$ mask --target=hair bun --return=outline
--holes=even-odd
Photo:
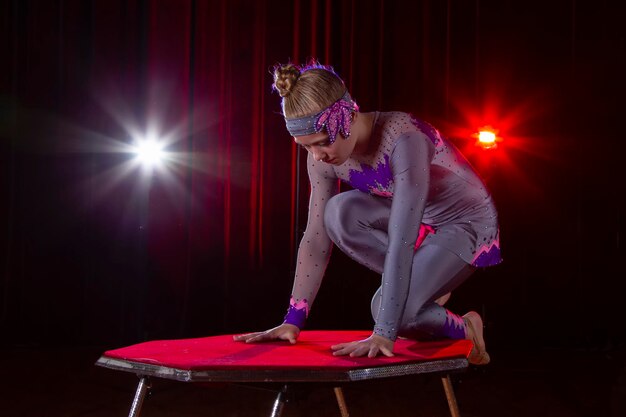
[[[301,73],[299,68],[293,64],[285,64],[287,65],[277,66],[274,69],[274,89],[277,90],[280,96],[284,97],[290,94]]]

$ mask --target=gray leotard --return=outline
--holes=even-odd
[[[392,200],[388,224],[388,246],[383,269],[385,290],[382,295],[381,310],[377,318],[377,332],[393,339],[407,300],[416,240],[421,223],[434,227],[435,232],[427,236],[422,245],[438,245],[457,255],[468,264],[479,267],[491,266],[500,262],[499,237],[496,211],[489,192],[463,156],[430,125],[404,112],[376,113],[371,140],[375,146],[373,151],[364,156],[354,155],[339,167],[315,161],[309,154],[308,167],[312,190],[310,199],[308,224],[298,252],[298,262],[292,296],[296,303],[306,302],[311,305],[318,291],[330,252],[331,243],[324,226],[324,210],[329,199],[338,192],[337,178],[344,181],[360,191]]]

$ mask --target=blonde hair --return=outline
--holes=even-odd
[[[333,104],[343,96],[347,90],[344,83],[332,68],[315,63],[310,64],[302,68],[290,63],[285,65],[277,65],[274,69],[274,82],[273,87],[282,98],[283,116],[290,119],[311,115],[317,113]]]

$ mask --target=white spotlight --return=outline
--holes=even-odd
[[[156,140],[152,139],[145,139],[143,140],[139,140],[135,147],[134,151],[136,155],[137,160],[144,165],[151,166],[159,165],[164,158],[163,145]]]

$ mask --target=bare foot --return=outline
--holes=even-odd
[[[474,346],[468,358],[469,363],[475,365],[487,365],[490,361],[490,357],[486,350],[485,342],[483,336],[483,323],[482,319],[478,313],[474,311],[471,311],[463,316],[464,321],[466,325],[466,339],[473,341]]]
[[[451,295],[451,292],[449,292],[447,293],[435,300],[435,303],[440,304],[438,305],[443,306],[449,299]]]

